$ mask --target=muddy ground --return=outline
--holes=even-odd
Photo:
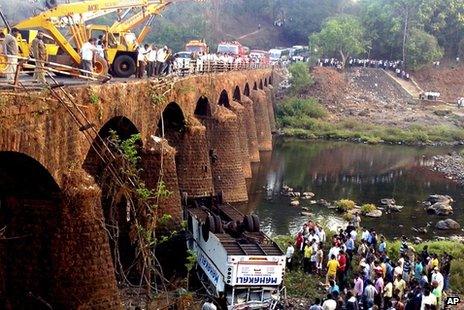
[[[358,68],[348,69],[346,73],[341,73],[332,68],[316,67],[312,73],[316,83],[307,91],[307,95],[317,97],[320,101],[330,112],[332,121],[351,119],[359,122],[404,128],[408,128],[412,125],[430,126],[441,125],[451,125],[464,127],[464,110],[459,110],[456,105],[442,102],[421,101],[411,95],[383,70],[370,68]]]

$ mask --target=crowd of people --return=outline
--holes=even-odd
[[[137,78],[142,78],[146,75],[148,77],[167,75],[171,73],[173,67],[174,61],[174,57],[171,49],[166,46],[162,47],[159,47],[154,44],[150,45],[146,44],[138,47],[137,66],[137,72],[136,74]]]
[[[137,47],[136,71],[134,75],[138,78],[168,75],[174,72],[182,75],[207,71],[224,71],[252,67],[257,67],[263,64],[269,63],[269,61],[258,56],[242,55],[235,55],[231,53],[194,53],[189,57],[176,62],[176,54],[173,54],[172,50],[166,46],[158,46],[154,44],[145,44]],[[80,67],[82,75],[90,77],[95,73],[95,66],[98,61],[103,62],[107,62],[106,66],[109,67],[108,48],[108,44],[102,35],[97,38],[89,38],[87,42],[84,42],[79,51],[81,60]],[[13,28],[10,34],[0,33],[0,39],[2,42],[2,54],[6,56],[5,71],[7,82],[13,83],[14,81],[18,65],[21,60],[17,37],[19,36],[19,29]],[[37,35],[32,42],[31,47],[31,53],[35,61],[34,80],[40,83],[46,83],[45,74],[45,65],[48,60],[47,50],[44,41],[44,33],[39,30]]]
[[[449,289],[450,269],[452,257],[446,253],[440,257],[435,253],[429,252],[426,244],[420,253],[416,253],[414,249],[405,236],[402,235],[398,258],[388,257],[389,250],[385,237],[379,234],[373,229],[360,228],[361,217],[356,213],[346,228],[341,230],[328,239],[322,226],[312,221],[305,223],[295,237],[295,241],[288,244],[286,255],[288,269],[302,268],[305,273],[314,276],[321,276],[327,291],[324,298],[316,298],[309,310],[333,310],[344,309],[351,310],[384,309],[393,310],[412,309],[416,310],[439,309],[443,301],[443,293]]]
[[[403,61],[397,60],[394,61],[390,60],[382,60],[366,59],[350,58],[347,62],[347,67],[364,67],[377,68],[392,71],[400,78],[407,80],[411,79],[410,78],[410,74],[404,70]],[[343,65],[341,61],[335,58],[325,58],[323,59],[318,59],[317,64],[318,66],[327,67],[333,67],[339,69],[343,68]]]

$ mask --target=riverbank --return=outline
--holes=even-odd
[[[433,166],[433,170],[445,174],[447,178],[452,180],[456,182],[462,186],[464,186],[464,157],[459,153],[454,152],[450,154],[446,155],[433,156],[432,158],[434,162]]]
[[[342,73],[330,68],[315,67],[309,72],[305,65],[296,64],[291,66],[288,84],[290,88],[282,92],[277,107],[277,118],[281,134],[288,137],[296,137],[306,139],[323,139],[375,144],[379,143],[423,146],[464,145],[464,130],[461,125],[464,118],[464,114],[454,105],[441,102],[422,101],[412,97],[382,70],[376,69],[353,69]]]
[[[406,129],[392,128],[377,125],[361,124],[348,120],[333,124],[329,122],[320,121],[318,128],[309,129],[290,127],[284,127],[279,131],[279,135],[286,137],[290,137],[308,140],[326,140],[343,141],[356,143],[381,144],[419,146],[457,146],[464,145],[464,130],[454,128],[414,126]]]

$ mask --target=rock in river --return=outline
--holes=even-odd
[[[448,215],[453,214],[453,209],[451,205],[439,202],[436,203],[432,205],[427,208],[427,212],[430,213],[438,215]]]
[[[425,206],[428,213],[440,215],[446,215],[453,214],[453,209],[451,205],[452,202],[454,201],[450,196],[446,195],[430,195],[427,200],[423,202],[424,207]]]
[[[302,199],[310,199],[314,197],[315,195],[314,193],[310,192],[303,192],[302,195]]]
[[[290,205],[296,207],[300,205],[300,202],[298,200],[294,200],[292,201],[291,201]]]
[[[377,209],[365,214],[365,216],[374,218],[378,218],[382,216],[382,211]]]
[[[443,220],[439,221],[436,225],[436,228],[442,230],[456,230],[461,228],[460,224],[455,221],[451,219],[445,219],[447,220]]]

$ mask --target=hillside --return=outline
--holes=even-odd
[[[338,120],[350,119],[365,123],[384,125],[403,128],[407,128],[412,125],[425,126],[437,126],[442,125],[461,126],[463,121],[460,115],[455,114],[455,107],[419,101],[413,98],[382,70],[367,68],[358,68],[352,69],[345,73],[341,73],[331,68],[315,68],[312,73],[316,83],[308,89],[307,95],[317,97],[330,113],[333,119]],[[449,84],[456,85],[460,79],[455,79]],[[438,111],[448,110],[447,115],[442,115]]]
[[[456,103],[458,98],[464,97],[464,85],[463,81],[464,71],[464,66],[453,64],[454,65],[444,64],[439,67],[431,66],[426,67],[418,71],[413,74],[414,78],[424,91],[437,91],[441,93],[441,99],[447,102]]]

